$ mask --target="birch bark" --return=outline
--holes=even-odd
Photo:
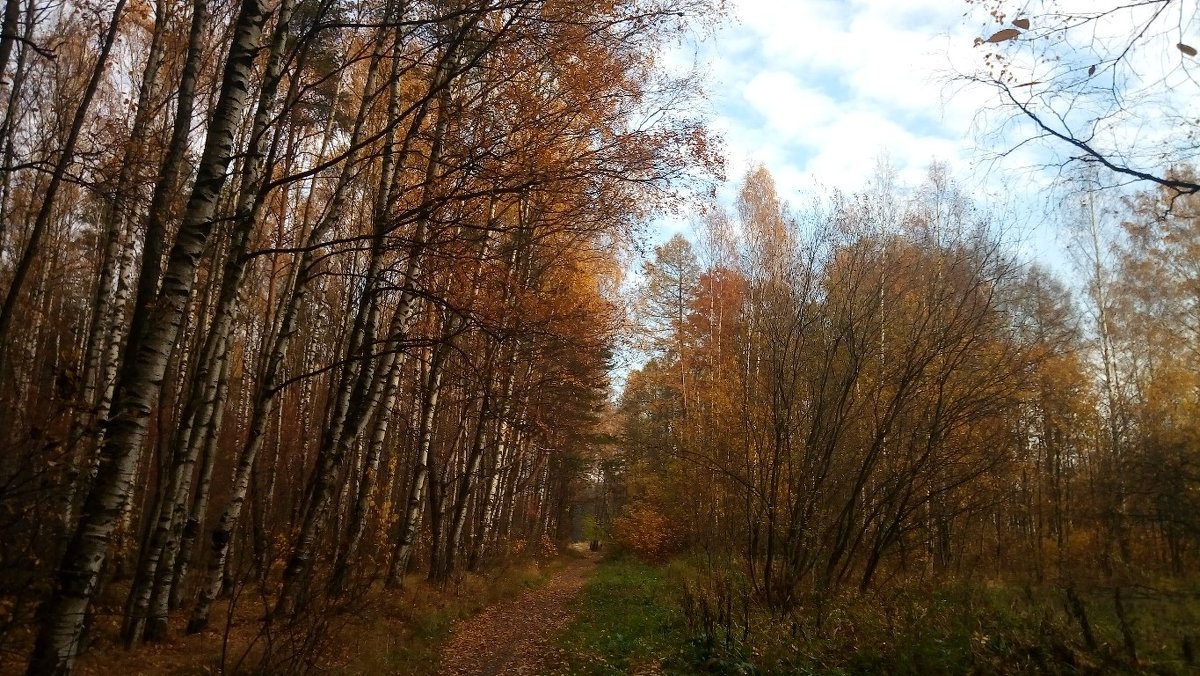
[[[108,424],[95,485],[86,498],[79,523],[57,570],[55,588],[42,611],[42,620],[29,667],[29,674],[70,673],[79,650],[84,618],[99,583],[100,572],[109,553],[110,535],[129,501],[150,416],[161,389],[169,355],[178,336],[193,289],[199,258],[212,229],[212,215],[220,192],[225,183],[235,135],[246,107],[254,59],[267,13],[264,0],[243,0],[237,17],[230,47],[224,66],[221,88],[181,226],[167,263],[166,274],[136,356],[118,384],[114,413]]]
[[[9,331],[25,280],[39,251],[42,239],[54,213],[55,199],[66,177],[67,170],[74,161],[75,149],[91,108],[91,104],[108,64],[108,59],[116,39],[126,0],[118,0],[114,6],[113,12],[89,79],[72,119],[49,181],[41,197],[41,202],[24,249],[14,269],[13,276],[0,309],[0,374],[4,373],[8,360],[7,349],[10,344]],[[9,13],[6,9],[6,20]]]

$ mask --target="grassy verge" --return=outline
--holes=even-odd
[[[819,622],[810,608],[802,608],[778,621],[752,615],[749,649],[764,671],[781,673],[1004,674],[1197,673],[1195,665],[1186,663],[1184,640],[1193,642],[1200,625],[1198,597],[1170,593],[1126,590],[1120,618],[1111,590],[1080,590],[1077,595],[1088,627],[1087,631],[1063,589],[999,583],[960,584],[939,586],[916,585],[880,592],[842,595],[828,601]]]
[[[877,592],[841,594],[823,599],[809,598],[789,612],[769,612],[760,606],[737,573],[707,568],[696,561],[677,561],[664,568],[621,559],[603,563],[581,594],[578,617],[560,639],[567,674],[671,673],[782,674],[1085,674],[1130,673],[1177,674],[1200,673],[1194,652],[1200,642],[1200,590],[1190,586],[1124,589],[1119,602],[1112,589],[1080,589],[1077,607],[1060,588],[981,582],[935,586],[912,584]]]
[[[688,666],[686,651],[687,636],[684,630],[677,597],[664,569],[625,559],[602,562],[583,590],[578,601],[580,613],[558,641],[566,666],[561,673],[602,675],[617,674],[677,672]]]

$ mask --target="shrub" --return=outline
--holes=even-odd
[[[668,521],[662,514],[645,504],[632,505],[622,516],[614,520],[612,528],[616,543],[640,558],[650,561],[661,561],[673,550],[674,540]]]

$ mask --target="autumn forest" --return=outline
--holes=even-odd
[[[1200,190],[1194,170],[1196,120],[1163,122],[1169,133],[1106,147],[1095,130],[1121,120],[1123,101],[1094,114],[1088,136],[1056,102],[1122,95],[1127,62],[1167,37],[1177,72],[1190,73],[1200,13],[1185,0],[1145,0],[1113,50],[1027,83],[1013,75],[1022,59],[1059,64],[1061,36],[1092,30],[1126,7],[1071,13],[1054,2],[961,1],[989,20],[976,43],[978,70],[957,80],[992,92],[996,110],[1053,150],[1040,228],[1056,229],[1057,255],[1032,255],[1014,216],[950,163],[935,161],[913,182],[882,160],[864,186],[823,175],[821,190],[791,195],[763,164],[734,165],[709,117],[704,67],[679,68],[678,54],[719,34],[737,8],[716,0],[4,0],[0,45],[0,674],[141,673],[1189,673],[1200,648]]]

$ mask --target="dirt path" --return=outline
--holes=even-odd
[[[573,561],[540,588],[527,591],[516,598],[490,607],[471,617],[456,624],[451,638],[442,649],[439,673],[445,676],[491,676],[501,674],[535,675],[546,672],[546,660],[551,657],[553,638],[569,624],[573,616],[571,604],[594,569],[596,557]]]

